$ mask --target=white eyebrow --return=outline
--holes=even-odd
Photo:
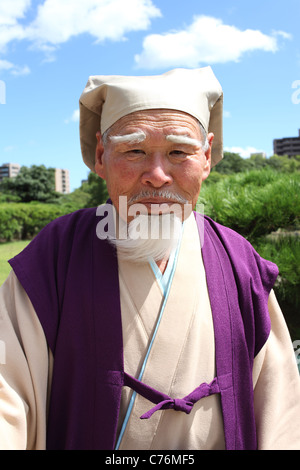
[[[111,142],[116,143],[125,143],[123,142],[138,143],[144,141],[146,138],[146,136],[144,132],[143,131],[140,131],[136,132],[124,135],[120,135],[110,136],[109,138]]]
[[[183,144],[195,146],[195,147],[202,146],[202,144],[200,140],[195,139],[188,137],[190,136],[182,135],[176,135],[170,134],[172,135],[167,135],[166,138],[167,140],[177,144]]]
[[[146,134],[142,131],[138,131],[129,134],[109,136],[110,141],[115,144],[124,143],[140,143],[146,139]],[[186,135],[179,135],[171,134],[166,136],[166,140],[170,141],[177,144],[190,145],[197,147],[202,147],[203,145],[201,141],[197,139],[194,139]]]

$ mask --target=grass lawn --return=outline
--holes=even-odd
[[[30,241],[16,241],[14,242],[0,243],[0,285],[2,285],[5,280],[10,272],[11,268],[8,262],[9,258],[10,259],[22,251],[29,242]]]

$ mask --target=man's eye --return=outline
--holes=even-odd
[[[144,157],[145,153],[143,150],[139,149],[133,149],[125,152],[125,155],[127,159],[132,160],[140,159]]]
[[[144,151],[140,149],[133,149],[126,152],[129,154],[136,154],[136,155],[140,154],[144,154]]]
[[[172,150],[170,153],[171,156],[179,157],[183,158],[187,156],[187,155],[184,151],[180,150]]]

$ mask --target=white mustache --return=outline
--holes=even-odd
[[[146,191],[144,190],[137,194],[138,195],[133,196],[128,200],[128,204],[132,204],[144,199],[151,199],[160,198],[165,199],[172,202],[175,202],[183,204],[187,204],[188,200],[184,198],[180,195],[176,193],[174,193],[168,190],[160,190]]]

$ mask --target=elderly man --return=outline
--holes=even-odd
[[[196,205],[202,182],[209,176],[210,168],[222,158],[222,90],[211,68],[192,70],[177,69],[160,76],[146,77],[98,76],[90,78],[80,99],[82,155],[87,165],[107,182],[110,201],[97,209],[86,209],[58,219],[47,226],[23,252],[10,261],[13,270],[2,288],[0,301],[1,323],[0,338],[6,348],[5,360],[1,366],[0,423],[0,449],[17,449],[295,449],[300,449],[300,383],[294,353],[286,326],[272,289],[277,275],[276,266],[260,257],[241,236],[192,210]]]

